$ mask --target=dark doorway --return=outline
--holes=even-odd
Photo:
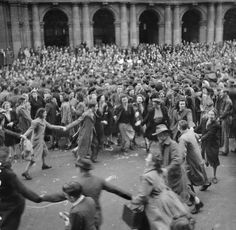
[[[183,15],[182,20],[183,24],[182,25],[182,40],[188,42],[199,42],[200,24],[201,17],[200,16],[200,12],[199,12],[195,10],[191,10],[189,11],[188,11]]]
[[[139,19],[140,22],[139,27],[139,33],[140,43],[144,43],[153,44],[153,43],[158,44],[158,17],[156,13],[150,10],[147,10],[142,13]]]
[[[114,44],[115,42],[115,30],[114,25],[115,19],[113,14],[110,10],[106,9],[100,9],[94,14],[93,19],[94,25],[93,23],[94,42],[95,45],[108,44]]]
[[[236,8],[228,10],[226,14],[225,13],[224,22],[224,27],[223,40],[232,40],[236,39]]]
[[[45,46],[59,46],[57,47],[69,46],[69,37],[68,20],[67,16],[63,11],[59,10],[50,10],[45,14],[44,19],[44,38]]]

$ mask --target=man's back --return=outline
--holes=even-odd
[[[90,197],[84,197],[82,201],[71,208],[70,214],[69,219],[70,217],[70,228],[66,228],[66,229],[75,230],[96,230],[95,225],[95,212],[96,214],[95,204],[94,200]]]

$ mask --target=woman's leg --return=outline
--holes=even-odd
[[[216,176],[217,166],[213,166],[213,177],[212,181],[215,185],[218,181]]]

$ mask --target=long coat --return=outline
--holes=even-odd
[[[186,173],[183,166],[183,156],[179,150],[179,147],[177,143],[169,137],[165,140],[165,142],[161,144],[158,144],[156,148],[157,154],[161,154],[162,156],[162,167],[167,169],[167,183],[170,188],[181,197],[184,201],[186,200],[188,195],[187,188]]]
[[[18,126],[21,131],[21,133],[25,133],[27,131],[31,124],[32,119],[31,118],[30,112],[26,107],[25,105],[21,105],[16,108],[16,112],[19,120]]]
[[[92,152],[91,148],[93,139],[94,138],[96,137],[95,132],[95,128],[94,126],[95,122],[94,113],[90,110],[88,110],[82,114],[79,118],[70,124],[65,127],[68,129],[70,129],[78,125],[80,125],[81,126],[79,132],[79,134],[77,140],[78,147],[77,152],[77,157],[78,157],[82,158],[87,156],[91,156]]]
[[[184,155],[186,160],[185,165],[187,173],[189,179],[192,184],[197,186],[204,185],[205,181],[203,169],[204,165],[203,164],[203,158],[202,160],[200,145],[198,144],[196,135],[193,131],[188,129],[188,130],[181,135],[179,139],[179,148],[182,153],[182,155]]]
[[[5,128],[14,132],[20,132],[19,128],[18,127],[18,121],[19,123],[18,117],[15,110],[11,110],[10,113],[10,117],[8,118],[9,117],[5,115],[5,122],[4,126]],[[20,138],[16,138],[10,135],[6,134],[5,137],[5,145],[8,146],[13,146],[18,143],[20,142],[19,139]],[[8,124],[10,123],[13,122],[13,126],[9,127]]]
[[[161,175],[157,173],[156,169],[147,169],[142,177],[140,189],[138,195],[132,199],[132,204],[137,207],[144,206],[146,215],[149,222],[150,230],[170,230],[170,225],[174,216],[177,216],[187,214],[187,209],[183,203],[179,199],[177,195],[166,186],[164,180]]]
[[[220,140],[220,125],[215,121],[214,121],[207,126],[207,119],[203,119],[199,126],[195,129],[195,132],[203,134],[202,135],[201,139],[202,143],[201,142],[202,150],[202,155],[212,167],[215,167],[219,165],[220,164],[218,154],[219,156]]]
[[[52,125],[45,120],[38,118],[37,118],[33,120],[29,129],[24,134],[26,137],[32,134],[31,140],[33,147],[34,153],[34,157],[36,158],[43,155],[44,156],[46,156],[48,153],[48,149],[46,144],[44,140],[44,136],[46,127],[50,129],[61,130],[61,128],[60,126]]]
[[[0,216],[3,218],[0,222],[0,230],[17,230],[20,224],[21,217],[23,213],[25,206],[25,198],[26,198],[34,202],[40,202],[40,197],[32,191],[25,187],[14,172],[12,171],[10,163],[6,162],[1,162],[0,169],[1,169],[0,178],[1,183],[0,190]]]
[[[79,179],[79,183],[81,184],[82,188],[82,194],[86,196],[88,196],[94,199],[96,206],[96,213],[95,222],[97,227],[101,225],[102,223],[102,211],[101,207],[100,200],[99,201],[102,191],[103,190],[115,194],[125,199],[130,200],[131,200],[131,194],[119,188],[118,187],[107,182],[103,179],[95,176],[89,173],[85,174],[87,175],[81,175]],[[66,198],[63,192],[53,194],[49,195],[45,195],[43,198],[44,201],[55,202],[59,202],[65,200],[66,200]]]

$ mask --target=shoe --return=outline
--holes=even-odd
[[[92,159],[90,160],[94,163],[98,163],[100,162],[96,159]]]
[[[218,180],[215,176],[213,179],[212,177],[212,182],[213,184],[217,184],[218,182]]]
[[[47,165],[43,165],[42,168],[42,170],[46,170],[52,168],[52,166]]]
[[[191,214],[195,214],[199,213],[200,209],[205,205],[200,201],[201,202],[197,204],[196,203],[194,208],[191,212]]]
[[[206,191],[208,188],[209,187],[211,186],[211,182],[210,182],[207,184],[202,186],[199,190],[202,191]]]
[[[32,180],[32,177],[28,174],[30,173],[25,172],[21,174],[23,175],[21,176],[25,177],[26,180]]]

